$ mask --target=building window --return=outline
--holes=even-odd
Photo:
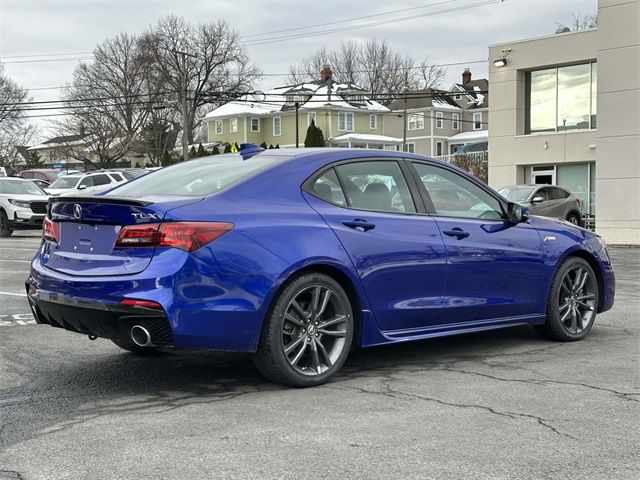
[[[280,136],[281,134],[281,117],[274,117],[273,120],[273,136]]]
[[[231,118],[230,121],[230,133],[236,133],[238,130],[238,118]]]
[[[252,117],[251,120],[251,132],[260,132],[260,119],[256,117]]]
[[[221,120],[215,120],[215,133],[216,135],[220,135],[223,134],[223,121]]]
[[[597,63],[589,63],[534,71],[527,74],[526,133],[549,132],[562,131],[576,129],[588,129],[596,127],[596,107]]]
[[[462,100],[462,94],[455,94],[454,96],[454,100],[458,101]]]
[[[482,128],[482,112],[476,112],[474,113],[473,114],[473,129],[476,130],[481,130]]]
[[[409,114],[407,117],[407,126],[408,130],[418,130],[424,128],[424,113],[417,113],[413,114]]]
[[[443,142],[441,141],[436,141],[436,151],[435,155],[438,156],[442,156],[443,154]]]
[[[460,114],[458,113],[453,113],[452,116],[452,129],[455,130],[459,130],[459,122]]]
[[[308,126],[311,124],[312,120],[317,127],[316,112],[310,112],[308,113],[307,114],[307,124]]]
[[[338,131],[353,131],[354,127],[354,122],[353,113],[349,112],[338,112]]]
[[[370,115],[370,129],[377,129],[377,115]]]
[[[435,125],[436,128],[441,129],[443,128],[443,112],[436,112],[435,115],[436,122]]]
[[[404,152],[413,153],[415,153],[415,142],[407,142],[403,149]]]

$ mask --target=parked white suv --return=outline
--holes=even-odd
[[[128,181],[120,172],[114,171],[95,171],[97,172],[69,174],[59,178],[50,185],[46,190],[50,194],[54,196],[63,195],[80,195],[91,194],[107,190]]]
[[[47,211],[48,195],[40,188],[31,181],[16,177],[2,177],[0,180],[0,237],[7,237],[11,235],[13,230],[22,229],[41,229],[43,220]]]

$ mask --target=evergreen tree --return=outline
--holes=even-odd
[[[304,143],[305,147],[325,147],[325,142],[322,130],[315,125],[315,121],[312,120],[307,130],[307,131]]]
[[[190,150],[189,151],[189,158],[191,159],[196,157],[197,156],[197,152],[196,151],[195,146],[192,146]]]
[[[216,155],[220,154],[220,152],[218,146],[219,145],[214,145],[211,152],[211,155]]]
[[[29,157],[27,162],[27,166],[30,168],[37,168],[42,167],[44,166],[44,162],[43,162],[40,154],[36,151],[31,151],[28,155]]]
[[[267,149],[267,145],[265,141],[263,141],[259,146],[262,148]]]
[[[275,144],[277,145],[273,148],[278,149],[280,148],[279,145],[280,144]]]
[[[224,153],[232,153],[231,148],[231,144],[227,143],[225,146],[224,151]]]
[[[269,149],[274,149],[273,145],[271,143],[268,148]]]
[[[200,157],[208,155],[207,154],[207,152],[203,146],[201,142],[198,147],[196,156]]]
[[[169,151],[165,151],[162,158],[161,162],[162,166],[165,166],[170,165],[174,163],[174,161]]]

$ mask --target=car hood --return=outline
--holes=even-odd
[[[548,217],[535,215],[529,215],[529,222],[535,227],[539,229],[556,230],[561,230],[567,232],[569,232],[581,237],[585,237],[596,236],[593,232],[589,230],[571,223],[561,218]]]
[[[18,200],[27,202],[28,201],[36,201],[47,202],[49,198],[45,195],[21,194],[0,194],[2,198]]]

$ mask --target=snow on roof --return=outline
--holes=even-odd
[[[474,86],[474,91],[476,95],[476,102],[478,105],[482,105],[484,102],[484,98],[485,98],[484,94],[480,93],[482,91],[479,86]]]
[[[462,132],[448,138],[449,142],[463,143],[475,141],[479,141],[488,139],[488,130],[479,130],[475,131]]]
[[[218,107],[204,116],[207,120],[223,117],[243,115],[267,115],[292,109],[292,105],[287,103],[288,95],[308,95],[307,99],[301,102],[299,108],[306,110],[322,108],[336,108],[352,110],[362,110],[376,112],[386,112],[390,110],[378,102],[369,99],[365,93],[364,98],[355,100],[349,97],[353,95],[363,95],[365,91],[356,85],[335,83],[331,80],[326,82],[306,83],[275,88],[264,92],[247,94]]]
[[[463,110],[460,107],[452,105],[449,103],[439,98],[435,97],[433,98],[432,99],[432,106],[435,108],[441,109],[452,110],[456,111]]]
[[[339,143],[346,143],[350,141],[354,141],[361,142],[379,144],[400,144],[404,141],[401,138],[385,136],[383,135],[367,134],[355,133],[349,133],[334,137],[329,139],[330,142]]]

